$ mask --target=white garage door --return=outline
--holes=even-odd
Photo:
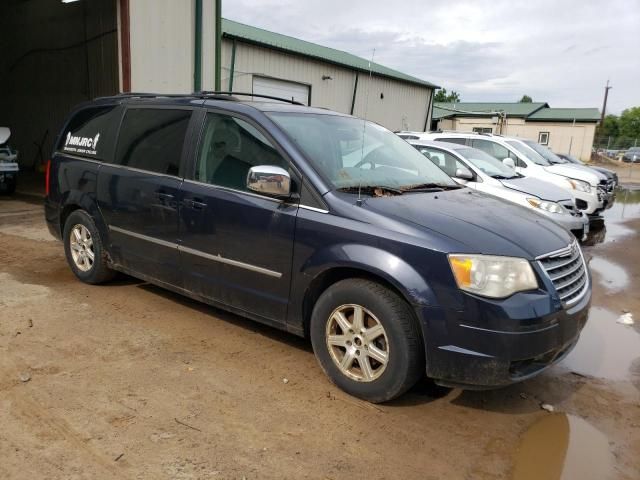
[[[309,105],[309,86],[303,84],[271,78],[253,76],[253,93],[255,94],[266,95],[289,99],[292,99],[305,105]]]

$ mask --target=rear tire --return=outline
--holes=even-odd
[[[16,181],[14,180],[12,181],[6,182],[0,185],[0,193],[2,194],[11,195],[15,193],[16,187]]]
[[[63,237],[66,258],[74,274],[82,281],[89,284],[99,284],[110,280],[114,277],[116,272],[108,267],[108,257],[103,245],[99,232],[92,218],[83,210],[76,210],[70,214],[65,223]]]
[[[425,362],[423,345],[413,313],[409,305],[393,291],[375,282],[363,279],[347,279],[336,283],[323,292],[314,307],[310,327],[310,334],[314,352],[322,368],[332,382],[346,392],[356,397],[375,403],[385,402],[397,397],[413,386],[424,373]]]

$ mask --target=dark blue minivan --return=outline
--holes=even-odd
[[[201,94],[178,96],[131,94],[99,99],[80,106],[70,116],[59,135],[47,172],[46,219],[51,233],[63,241],[68,264],[79,279],[92,284],[107,282],[117,270],[207,303],[311,339],[319,364],[332,381],[350,394],[374,402],[385,402],[403,393],[425,374],[440,384],[474,389],[502,386],[531,377],[562,358],[575,344],[587,318],[591,295],[591,278],[580,248],[569,232],[541,215],[460,186],[406,142],[379,125],[336,112],[281,102],[242,101],[231,95]]]

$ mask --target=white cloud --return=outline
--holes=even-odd
[[[223,17],[350,52],[368,59],[375,47],[375,61],[459,92],[464,101],[517,101],[524,93],[557,107],[601,107],[604,85],[609,78],[614,88],[610,91],[608,111],[618,113],[624,108],[640,105],[640,2],[636,0],[552,0],[524,1],[494,0],[490,3],[468,0],[451,0],[444,2],[409,0],[394,3],[387,0],[308,0],[304,2],[292,0],[222,0]]]

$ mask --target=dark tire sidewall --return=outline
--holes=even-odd
[[[325,291],[318,300],[313,311],[310,327],[310,335],[315,355],[326,374],[338,387],[352,395],[373,402],[382,402],[392,399],[404,392],[417,381],[414,365],[421,360],[415,357],[417,351],[409,345],[410,340],[397,318],[399,309],[405,309],[402,313],[405,317],[412,315],[409,307],[402,299],[386,288],[372,282],[347,280],[339,282]],[[352,379],[343,374],[333,360],[326,345],[325,336],[326,323],[334,309],[344,304],[360,304],[374,314],[384,327],[389,345],[389,360],[385,370],[379,378],[371,382],[361,382]],[[371,289],[371,285],[384,289],[387,294],[381,296]]]
[[[65,254],[69,265],[75,275],[83,282],[93,284],[100,283],[108,279],[111,273],[104,261],[105,255],[100,235],[93,219],[84,210],[76,210],[70,214],[65,223],[63,238]],[[94,254],[94,261],[92,267],[87,271],[80,270],[75,263],[71,254],[70,241],[71,232],[74,226],[79,224],[85,226],[89,231],[92,237]]]

